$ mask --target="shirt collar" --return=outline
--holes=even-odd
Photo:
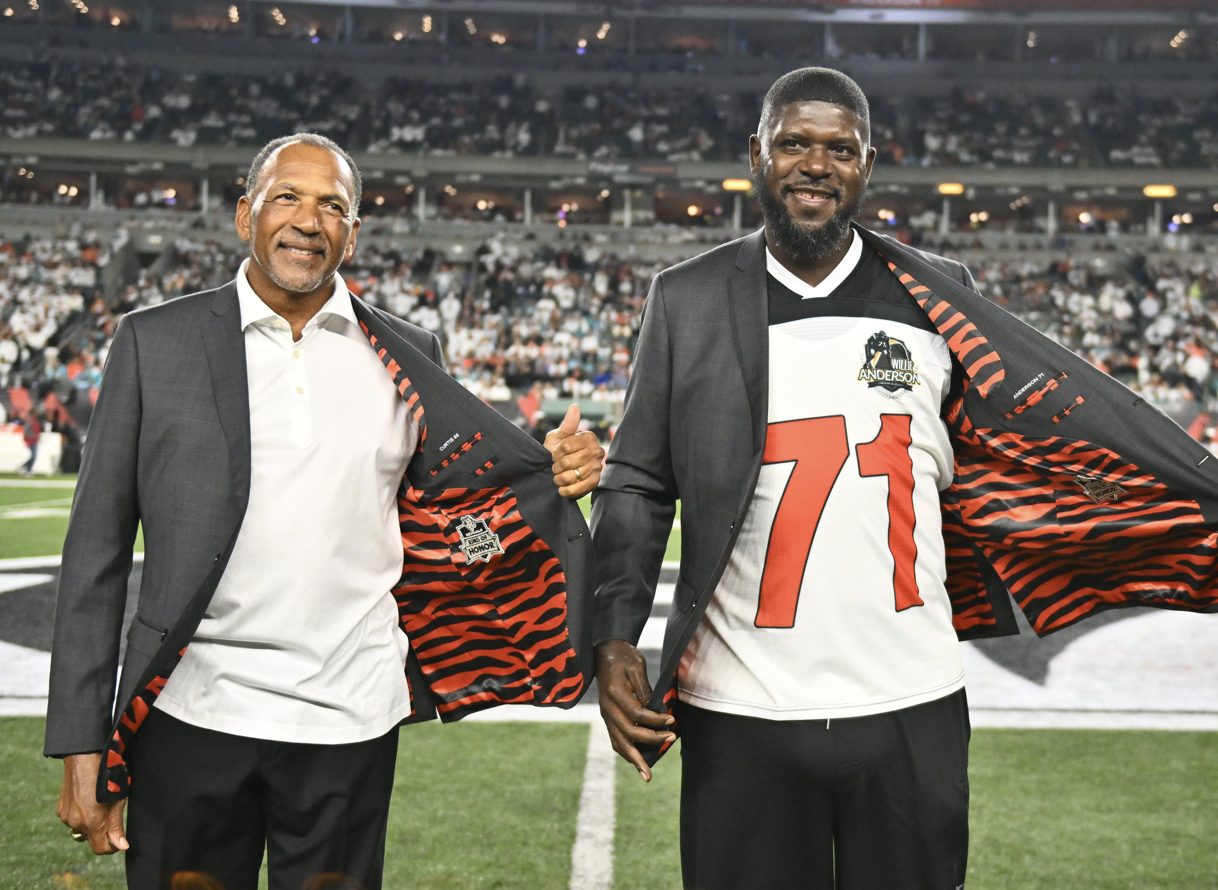
[[[766,271],[783,285],[804,299],[826,297],[839,287],[856,267],[862,255],[863,241],[851,227],[851,242],[846,254],[838,264],[820,284],[813,286],[802,280],[778,261],[766,246]]]
[[[237,273],[236,280],[241,320],[241,327],[243,331],[251,324],[274,319],[279,317],[257,294],[249,283],[247,275],[249,261],[248,257],[242,263]],[[335,275],[333,294],[306,326],[320,325],[335,317],[343,319],[353,325],[358,324],[348,289],[340,275]]]

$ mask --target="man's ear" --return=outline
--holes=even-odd
[[[344,252],[344,262],[349,262],[353,256],[356,248],[357,238],[361,222],[358,216],[353,220],[351,234],[348,240],[346,248]]]
[[[758,134],[754,134],[749,137],[749,155],[751,172],[755,174],[760,171],[761,165],[761,143]]]
[[[242,195],[239,199],[236,210],[235,219],[235,228],[236,232],[243,242],[250,242],[252,237],[251,214],[252,208],[248,196]]]

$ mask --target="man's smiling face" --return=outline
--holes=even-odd
[[[841,105],[820,101],[791,102],[771,119],[765,131],[750,139],[751,169],[769,232],[792,258],[800,263],[813,262],[839,247],[849,232],[849,220],[860,207],[875,155],[857,115]]]
[[[354,253],[359,221],[354,212],[354,185],[352,175],[344,160],[325,148],[305,143],[294,143],[284,146],[269,159],[261,171],[256,192],[249,198],[242,197],[237,216],[238,235],[251,243],[251,257],[265,277],[286,292],[302,294],[314,292],[328,282],[341,263]]]

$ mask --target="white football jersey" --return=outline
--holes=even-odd
[[[682,661],[678,676],[680,699],[706,709],[770,719],[821,719],[882,713],[943,697],[964,686],[964,674],[947,593],[939,495],[952,481],[953,455],[939,411],[951,384],[951,356],[942,336],[913,323],[908,306],[891,308],[864,298],[850,310],[868,314],[817,315],[776,323],[772,309],[769,331],[769,409],[765,456],[755,492],[730,560]],[[811,288],[769,258],[771,276],[806,302],[823,296],[827,284],[835,298],[850,290],[841,284],[859,261],[860,240],[856,235],[851,254],[820,288]],[[880,258],[869,255],[871,278],[850,276],[857,292],[860,280],[889,285],[874,271]]]

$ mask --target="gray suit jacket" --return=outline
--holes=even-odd
[[[1218,556],[1211,531],[1218,522],[1218,462],[1203,446],[1136,394],[978,294],[965,266],[906,247],[890,238],[857,228],[866,243],[877,250],[947,342],[961,379],[943,407],[955,459],[954,483],[941,495],[948,589],[957,635],[966,639],[1017,633],[1012,597],[1037,633],[1049,633],[1103,610],[1139,605],[1218,612]],[[660,273],[649,294],[623,419],[609,451],[607,467],[593,501],[593,536],[598,572],[594,639],[637,641],[648,617],[677,499],[682,501],[682,560],[650,708],[663,711],[674,703],[676,670],[731,554],[762,466],[768,413],[768,319],[764,238],[760,231]],[[653,761],[662,751],[643,751]]]
[[[751,499],[762,461],[768,412],[768,314],[764,231],[759,231],[668,269],[656,277],[649,292],[623,418],[610,449],[607,467],[593,499],[593,538],[598,568],[596,643],[608,639],[638,640],[649,614],[678,496],[682,504],[681,566],[665,638],[660,677],[671,677],[726,563]],[[969,271],[959,263],[923,254],[925,261],[971,288]]]
[[[188,296],[126,315],[116,331],[90,428],[63,553],[53,646],[45,753],[50,757],[102,750],[110,735],[127,585],[137,527],[143,525],[145,560],[137,614],[129,630],[117,702],[126,703],[167,633],[192,605],[202,611],[215,587],[244,516],[250,487],[250,426],[244,338],[235,282],[216,290]],[[438,364],[443,362],[435,335],[375,310],[370,310],[408,343]]]

